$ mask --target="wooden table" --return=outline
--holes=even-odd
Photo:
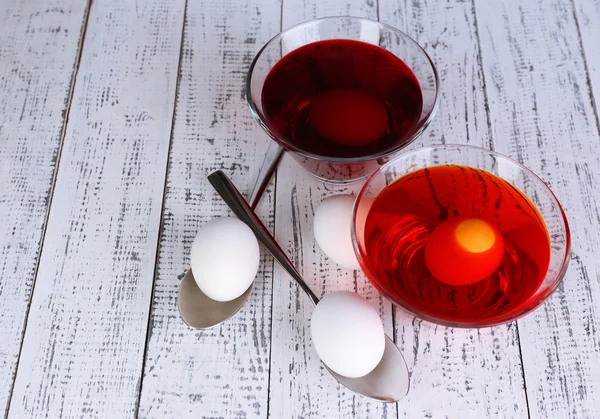
[[[461,418],[600,418],[600,122],[600,0],[451,0],[443,1],[379,0],[138,0],[2,0],[0,10],[0,407],[8,418]],[[570,221],[573,243],[571,264],[564,282],[553,297],[531,315],[508,325],[478,330],[451,329],[410,317],[379,296],[361,274],[337,268],[316,249],[311,225],[314,205],[330,194],[357,190],[333,188],[311,178],[291,159],[285,158],[258,211],[318,295],[346,288],[366,296],[378,307],[387,332],[395,335],[412,372],[410,395],[398,404],[386,405],[368,401],[339,386],[322,367],[313,350],[307,328],[312,306],[285,273],[265,254],[249,304],[231,320],[209,331],[192,331],[181,322],[176,305],[178,286],[189,264],[189,246],[199,226],[214,217],[229,214],[204,177],[214,169],[224,169],[243,192],[250,189],[269,142],[251,116],[243,96],[247,68],[261,45],[283,28],[313,17],[344,14],[363,16],[389,23],[413,36],[433,57],[441,78],[441,105],[433,123],[412,148],[434,143],[465,143],[494,149],[525,163],[549,184],[563,204]]]

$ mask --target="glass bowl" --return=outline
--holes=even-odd
[[[476,147],[460,145],[442,145],[423,148],[397,156],[374,172],[363,186],[355,202],[352,221],[352,238],[355,251],[362,269],[371,283],[388,299],[413,315],[438,324],[457,327],[487,327],[510,322],[530,312],[543,303],[556,289],[564,277],[569,262],[570,242],[570,234],[567,220],[563,210],[555,195],[541,179],[527,168],[507,157],[492,151]],[[450,310],[442,315],[439,306],[431,307],[436,304],[417,304],[404,294],[393,291],[388,281],[383,281],[381,271],[377,274],[369,259],[365,242],[365,222],[374,199],[391,183],[417,170],[446,165],[457,165],[480,169],[504,180],[524,194],[534,205],[548,232],[550,244],[550,257],[548,269],[539,286],[528,298],[503,312],[499,311],[489,318],[483,315],[478,318],[467,318],[453,315]],[[419,279],[417,283],[421,284],[427,279]],[[492,203],[482,205],[501,205]],[[428,301],[436,300],[430,297]]]
[[[322,180],[335,183],[345,183],[363,179],[403,148],[414,141],[425,129],[433,118],[439,102],[438,90],[439,82],[438,75],[432,61],[422,48],[409,36],[394,28],[376,21],[352,17],[329,17],[307,21],[292,27],[278,34],[263,46],[254,59],[250,67],[246,82],[246,97],[252,113],[267,134],[284,148],[311,174]],[[265,114],[262,101],[262,93],[267,76],[276,63],[286,55],[300,47],[319,41],[341,39],[355,40],[377,45],[398,57],[414,72],[421,89],[423,102],[421,113],[415,125],[409,133],[391,147],[367,156],[339,158],[315,154],[301,149],[275,129]]]

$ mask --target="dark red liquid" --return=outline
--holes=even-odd
[[[286,55],[275,65],[266,78],[262,93],[263,109],[271,127],[279,136],[299,149],[322,156],[337,157],[361,157],[381,152],[403,144],[414,132],[422,110],[422,96],[419,84],[414,74],[404,62],[389,52],[377,46],[353,40],[327,40],[309,44],[299,48]]]
[[[376,279],[375,284],[380,290],[412,311],[447,321],[492,323],[518,312],[527,306],[546,275],[550,257],[550,241],[545,225],[534,205],[518,190],[500,178],[482,170],[458,166],[437,166],[416,171],[391,183],[377,196],[367,216],[365,228],[366,267]],[[445,220],[464,216],[479,218],[497,227],[504,240],[504,255],[500,265],[493,274],[471,285],[453,286],[438,280],[428,271],[425,260],[425,247],[433,230]]]

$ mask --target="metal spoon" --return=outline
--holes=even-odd
[[[246,302],[252,290],[252,286],[238,298],[227,302],[219,302],[211,299],[204,294],[197,285],[191,269],[189,269],[181,282],[179,290],[178,303],[180,315],[184,322],[190,327],[198,329],[204,329],[213,327],[225,321],[237,313]],[[284,151],[275,141],[271,141],[250,198],[250,204],[253,209],[256,207],[274,172]]]
[[[387,402],[396,402],[407,394],[409,387],[409,373],[404,359],[399,350],[390,338],[386,334],[386,344],[383,358],[376,368],[366,376],[358,378],[350,378],[339,375],[326,367],[333,376],[343,385],[355,392],[372,399]],[[303,279],[284,252],[227,176],[220,170],[208,175],[208,180],[237,217],[251,228],[257,238],[306,293],[313,304],[318,305],[319,299]]]

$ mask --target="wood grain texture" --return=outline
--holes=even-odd
[[[443,327],[412,317],[398,307],[396,313],[397,341],[403,351],[412,374],[411,379],[411,391],[406,400],[399,402],[399,416],[406,418],[428,417],[469,418],[475,419],[491,417],[527,418],[527,409],[516,326],[510,325],[478,330],[469,330]],[[433,144],[448,143],[468,144],[488,148],[494,147],[487,112],[487,100],[484,89],[484,79],[481,66],[476,16],[471,1],[429,1],[417,2],[402,0],[380,2],[380,20],[406,32],[422,45],[434,61],[440,77],[440,107],[431,125],[412,148]]]
[[[213,218],[229,215],[228,210],[207,181],[206,176],[216,169],[223,169],[243,193],[249,192],[256,177],[269,141],[253,118],[246,104],[244,91],[246,73],[255,54],[265,42],[280,30],[280,0],[246,0],[238,2],[204,1],[189,1],[186,15],[181,72],[163,218],[164,228],[161,236],[154,298],[139,413],[139,418],[266,418],[268,409],[270,326],[273,260],[263,252],[262,263],[250,298],[244,308],[228,321],[211,330],[195,331],[186,326],[181,319],[177,307],[177,296],[180,282],[189,266],[189,250],[198,228]],[[273,228],[275,209],[274,192],[271,186],[263,198],[257,212],[269,228]]]
[[[50,196],[72,84],[86,8],[84,1],[54,0],[43,3],[24,0],[3,2],[0,12],[0,122],[0,396],[0,413],[7,409],[14,380],[45,223]]]
[[[283,270],[276,266],[274,277],[271,356],[270,418],[396,418],[396,405],[374,402],[353,393],[337,383],[323,367],[312,346],[309,325],[313,307],[308,299]],[[287,252],[309,285],[319,296],[335,290],[354,290],[371,301],[382,316],[386,333],[393,335],[391,307],[366,280],[361,273],[337,267],[333,262],[327,259],[316,245],[313,232],[313,215],[316,205],[329,195],[357,192],[360,185],[344,188],[325,185],[310,176],[287,155],[280,165],[277,181],[275,237]],[[308,19],[324,16],[345,15],[361,16],[376,19],[376,3],[372,1],[354,0],[344,3],[297,0],[284,0],[282,14],[284,28]]]
[[[594,100],[594,109],[597,119],[596,123],[600,124],[598,116],[600,107],[600,41],[600,26],[598,23],[600,20],[600,0],[574,0],[575,8],[575,21],[582,46],[584,54],[583,58],[586,67],[588,88]]]
[[[558,0],[523,2],[516,1],[490,2],[476,0],[476,9],[481,37],[482,59],[496,149],[521,161],[544,179],[562,203],[570,223],[572,238],[572,259],[566,277],[558,290],[544,305],[528,316],[518,321],[530,415],[534,418],[598,418],[600,402],[600,347],[598,302],[600,295],[598,248],[600,244],[600,228],[598,184],[600,180],[599,129],[594,109],[572,3]]]
[[[166,166],[174,102],[184,2],[167,0],[128,2],[98,0],[92,4],[49,217],[46,234],[9,413],[10,418],[40,417],[55,418],[125,418],[135,416],[146,335]]]
[[[68,107],[86,2],[70,0],[11,0],[0,7],[0,111],[0,377],[0,409],[10,407],[8,418],[129,418],[434,418],[597,418],[600,404],[600,279],[600,194],[599,118],[600,76],[600,4],[597,0],[467,1],[349,0],[345,2],[306,0],[191,1],[179,0],[118,1],[94,0],[70,112]],[[566,279],[554,296],[533,314],[507,326],[478,330],[449,329],[412,318],[383,300],[362,275],[336,267],[313,242],[312,215],[317,204],[331,194],[356,192],[360,186],[334,187],[311,178],[288,155],[281,164],[274,187],[269,188],[258,211],[318,295],[341,289],[354,290],[368,298],[380,312],[387,332],[394,334],[412,371],[410,396],[395,406],[370,402],[338,385],[322,367],[312,347],[309,330],[312,304],[265,252],[250,302],[233,319],[210,331],[193,331],[183,324],[177,310],[177,288],[189,264],[189,249],[197,228],[212,218],[229,214],[205,179],[212,170],[225,169],[242,192],[249,192],[269,142],[247,110],[243,93],[246,71],[256,51],[281,28],[318,16],[349,15],[372,17],[402,29],[423,45],[436,63],[442,83],[441,106],[430,128],[411,148],[436,143],[465,143],[493,148],[523,162],[547,181],[564,205],[572,227],[573,257]],[[24,327],[32,288],[33,292],[28,324]],[[18,369],[21,336],[25,332]]]

